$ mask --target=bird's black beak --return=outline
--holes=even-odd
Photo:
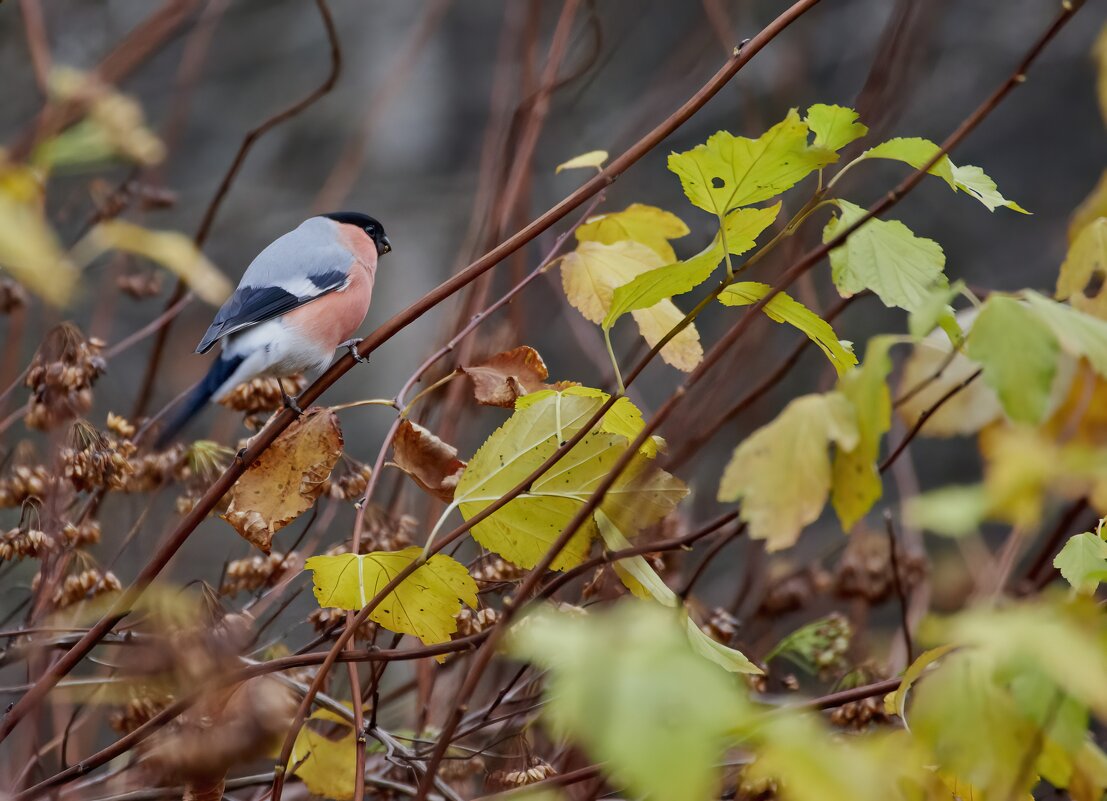
[[[383,255],[391,252],[392,248],[389,238],[386,235],[381,237],[379,244],[380,255]]]

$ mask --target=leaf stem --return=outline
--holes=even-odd
[[[625,385],[613,347],[610,328],[604,327],[603,332],[607,351],[612,365],[618,388],[618,395],[621,396],[625,394]]]

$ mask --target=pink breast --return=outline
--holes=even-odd
[[[350,266],[351,280],[344,289],[331,292],[285,314],[282,321],[295,328],[303,335],[317,342],[321,347],[331,350],[354,336],[366,316],[371,300],[374,276],[369,269],[358,262]]]

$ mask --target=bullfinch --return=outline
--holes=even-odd
[[[222,350],[204,378],[188,392],[159,435],[158,446],[166,445],[210,399],[220,400],[240,384],[258,376],[285,377],[300,373],[316,378],[330,365],[337,349],[345,347],[362,362],[354,347],[359,340],[351,339],[367,315],[379,257],[391,251],[391,244],[379,220],[357,212],[338,212],[313,217],[271,243],[250,263],[233,295],[223,304],[195,351],[204,354],[220,341]],[[283,389],[286,405],[300,411]]]

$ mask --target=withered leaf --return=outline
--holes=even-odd
[[[517,398],[528,393],[548,388],[544,383],[548,377],[548,370],[539,353],[529,346],[521,346],[492,356],[478,364],[460,368],[473,381],[475,398],[480,404],[513,408]]]
[[[342,452],[343,440],[337,417],[333,411],[314,407],[290,425],[246,472],[232,488],[230,505],[223,517],[246,539],[264,552],[269,553],[273,535],[313,505]]]
[[[405,472],[425,491],[448,503],[453,499],[454,491],[467,464],[457,458],[457,450],[420,425],[404,420],[397,431],[393,444],[395,464]]]

